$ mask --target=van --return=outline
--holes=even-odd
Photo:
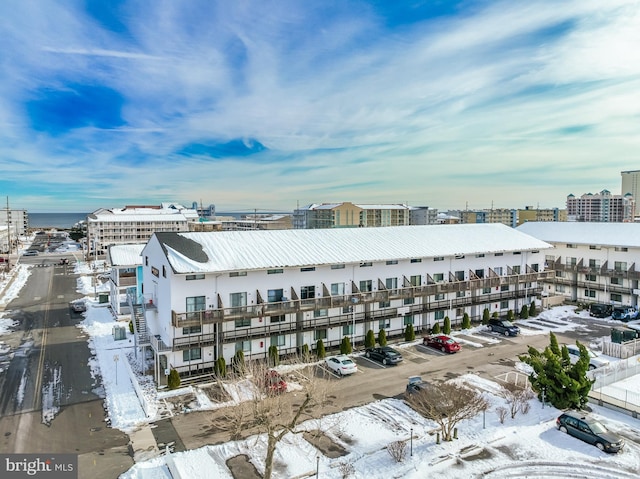
[[[589,312],[590,316],[600,318],[604,318],[610,316],[612,313],[612,306],[608,304],[600,303],[592,303],[589,308]]]

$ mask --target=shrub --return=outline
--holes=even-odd
[[[321,359],[325,358],[326,354],[326,352],[324,344],[322,339],[319,339],[316,344],[316,354],[319,359]]]
[[[373,331],[374,330],[369,330],[366,334],[364,344],[365,348],[371,348],[375,346],[375,335]]]
[[[464,329],[470,329],[471,327],[471,323],[469,315],[465,312],[463,316],[463,318],[461,328]]]
[[[386,333],[384,329],[382,329],[379,331],[378,338],[378,343],[380,347],[383,347],[387,345],[387,342]]]
[[[352,346],[350,342],[350,340],[348,336],[344,336],[341,343],[340,350],[341,354],[351,354],[352,352]]]
[[[494,311],[491,315],[491,317],[495,319],[499,318],[499,313],[496,311]]]
[[[527,305],[526,304],[522,306],[522,307],[519,315],[520,319],[528,319],[529,315],[529,309]]]
[[[129,325],[128,323],[130,333],[133,334],[134,332],[134,326],[132,321],[129,321]]]
[[[222,378],[226,377],[226,363],[225,359],[222,356],[218,358],[217,359],[215,363],[215,373],[218,377]]]
[[[445,316],[443,324],[443,329],[442,327],[443,334],[448,335],[450,334],[451,330],[451,322],[449,317],[447,316]]]
[[[310,354],[309,345],[305,343],[306,344],[303,344],[301,352],[302,356],[302,361],[305,362],[309,362],[310,358]]]
[[[405,441],[396,441],[391,443],[390,443],[387,449],[392,458],[398,463],[402,462],[405,459],[407,442]]]
[[[483,325],[487,325],[490,319],[490,313],[489,309],[485,308],[483,312],[482,323]]]
[[[244,352],[241,350],[237,350],[232,360],[232,365],[235,371],[239,373],[239,374],[243,374],[245,370],[245,361]]]
[[[416,336],[415,333],[414,328],[412,323],[408,323],[405,329],[405,341],[410,342],[410,341],[414,341]]]
[[[507,312],[507,320],[512,321],[515,319],[515,315],[512,309]]]
[[[279,363],[279,353],[277,347],[278,346],[273,345],[269,347],[268,352],[269,361],[270,365],[276,367]]]
[[[441,329],[439,323],[435,323],[432,328],[431,333],[434,334],[440,334]]]
[[[537,314],[536,306],[535,301],[532,301],[529,308],[529,316],[532,317],[536,316]]]
[[[180,377],[176,369],[171,369],[167,382],[169,390],[170,389],[175,389],[179,387],[180,385]]]

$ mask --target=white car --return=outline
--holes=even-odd
[[[589,365],[590,370],[602,367],[608,365],[610,361],[602,357],[597,353],[587,348],[590,360]],[[566,345],[571,363],[575,364],[579,360],[580,356],[580,351],[577,345],[568,344],[570,345]]]
[[[336,356],[331,356],[326,358],[325,361],[326,366],[333,372],[340,376],[352,374],[357,372],[357,364],[346,355],[338,355]]]

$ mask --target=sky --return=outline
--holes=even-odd
[[[593,446],[555,430],[555,420],[562,412],[533,398],[526,414],[520,412],[500,423],[498,408],[508,406],[501,393],[500,379],[491,380],[475,374],[465,374],[455,381],[479,390],[490,406],[487,412],[459,424],[458,440],[437,444],[434,435],[437,425],[415,413],[404,401],[394,398],[379,400],[316,420],[304,421],[298,431],[321,431],[347,453],[338,459],[330,459],[299,435],[288,434],[276,449],[276,462],[286,465],[286,473],[274,474],[274,479],[285,477],[313,477],[317,467],[320,478],[342,479],[341,463],[351,463],[354,468],[353,479],[398,477],[417,479],[433,475],[444,478],[479,477],[506,479],[514,476],[541,477],[572,476],[578,469],[583,478],[614,479],[636,478],[640,458],[640,443],[637,420],[627,415],[590,403],[594,416],[609,428],[626,438],[625,451],[616,455],[603,454]],[[89,364],[97,385],[96,392],[105,398],[105,409],[110,425],[131,435],[135,451],[138,438],[149,439],[154,422],[170,409],[173,397],[183,403],[185,410],[171,409],[172,415],[224,407],[230,403],[213,403],[200,386],[183,387],[174,391],[156,391],[149,376],[144,375],[132,351],[132,335],[121,341],[114,341],[112,330],[115,319],[106,307],[95,300],[96,291],[91,284],[91,265],[80,260],[73,271],[78,274],[77,287],[88,307],[79,326],[87,336],[89,345],[94,355]],[[253,436],[246,439],[180,452],[157,448],[138,454],[136,462],[120,479],[170,479],[169,464],[177,477],[234,479],[224,462],[241,454],[247,455],[258,471],[264,469],[265,437]],[[537,317],[558,332],[576,329],[588,331],[588,313],[569,306],[559,306],[542,312]],[[19,294],[30,274],[31,266],[18,264],[10,275],[0,277],[0,304],[5,306]],[[454,331],[451,335],[466,348],[481,349],[487,345],[505,340],[502,336],[489,334],[477,326],[464,332]],[[637,398],[640,385],[640,374],[602,388],[603,393],[618,397]],[[47,423],[55,420],[60,411],[47,391],[55,389],[56,376],[52,375],[49,385],[44,385],[42,421]],[[523,335],[547,334],[552,330],[532,319],[517,321]],[[403,461],[396,463],[386,449],[391,442],[407,440],[411,444]],[[1,335],[16,326],[7,318],[11,311],[0,312],[0,354],[7,354]],[[286,366],[280,365],[279,370],[289,381],[290,390],[297,389]],[[521,380],[528,372],[526,365],[517,362],[511,374],[521,373]],[[395,345],[408,357],[414,342]],[[229,383],[229,393],[249,390]],[[598,350],[598,341],[592,337],[587,346]],[[615,371],[617,358],[602,356],[610,360]],[[120,361],[113,361],[114,354],[118,354]],[[599,321],[617,323],[608,318]]]
[[[410,2],[321,0],[304,1],[142,0],[28,2],[9,0],[0,2],[0,65],[0,190],[12,207],[35,212],[86,212],[131,204],[158,204],[164,201],[215,204],[219,211],[289,211],[310,203],[349,201],[362,204],[400,203],[446,209],[565,207],[567,195],[607,190],[620,195],[621,171],[637,169],[640,138],[640,4],[635,0],[537,0],[514,2],[508,0],[414,1]],[[98,172],[99,181],[87,181]]]

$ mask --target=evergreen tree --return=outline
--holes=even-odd
[[[442,330],[443,334],[448,335],[451,333],[451,321],[449,317],[447,316],[445,316]]]
[[[431,332],[435,335],[440,334],[441,329],[439,323],[436,322],[433,326]]]
[[[409,342],[414,341],[416,336],[415,333],[414,328],[412,323],[410,323],[406,325],[405,332],[405,341]]]
[[[528,319],[529,315],[529,309],[526,304],[524,304],[521,309],[520,314],[520,319]]]
[[[558,343],[557,338],[553,332],[549,333],[550,338],[550,342],[549,346],[554,355],[559,356],[561,356],[561,352]]]
[[[344,336],[341,343],[340,350],[341,354],[351,354],[352,352],[352,346],[350,342],[350,340],[348,336]]]
[[[507,320],[512,321],[516,318],[515,317],[513,310],[508,310],[507,315]]]
[[[483,312],[482,323],[483,325],[487,325],[490,319],[490,312],[488,308],[485,308]]]
[[[175,389],[179,387],[180,385],[180,377],[176,369],[171,369],[170,373],[167,380],[167,384],[169,389]]]
[[[491,315],[492,318],[495,319],[499,318],[499,313],[496,311],[494,311]]]
[[[268,352],[269,361],[270,365],[276,367],[279,363],[279,353],[277,347],[278,346],[273,345],[269,347]]]
[[[537,314],[536,306],[535,301],[532,301],[529,308],[529,316],[532,317],[536,316]]]
[[[461,326],[462,329],[470,329],[471,327],[471,323],[470,318],[467,312],[465,312],[463,316],[463,318]],[[487,311],[488,312],[489,311],[485,309],[485,311]]]
[[[232,366],[235,371],[240,374],[244,374],[245,370],[245,361],[244,352],[241,350],[237,350],[232,360]]]
[[[302,347],[302,358],[303,362],[309,362],[310,356],[309,345],[305,343]]]
[[[385,347],[387,344],[387,340],[386,333],[384,329],[380,329],[379,333],[378,334],[378,343],[380,347]]]
[[[134,326],[132,321],[129,321],[129,325],[128,323],[130,333],[133,334],[134,332]]]
[[[364,344],[365,348],[373,348],[375,345],[375,336],[374,331],[370,329],[370,330],[367,331],[365,338]]]
[[[222,378],[226,377],[226,363],[225,358],[221,356],[216,360],[215,365],[215,372],[218,377]]]
[[[316,354],[319,359],[324,359],[326,355],[326,352],[324,344],[322,339],[318,339],[316,345]]]

